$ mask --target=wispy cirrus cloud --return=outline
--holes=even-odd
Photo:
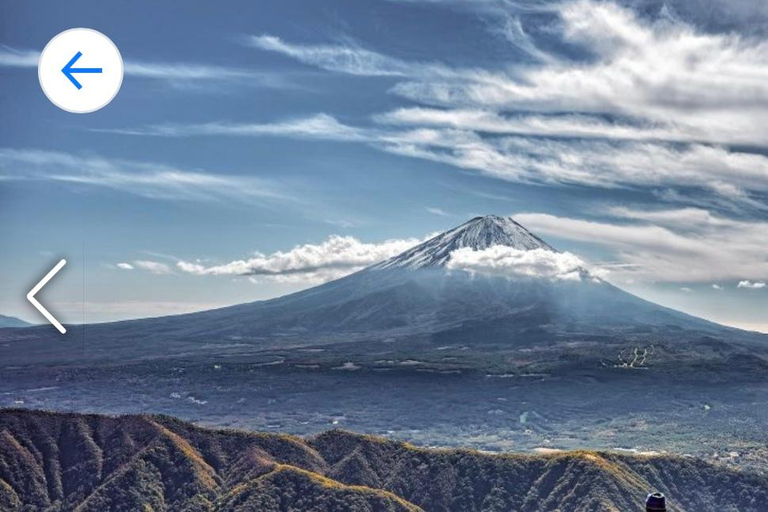
[[[5,45],[0,45],[0,66],[7,67],[36,68],[40,57],[40,52],[29,50],[16,49]]]
[[[633,187],[671,188],[698,187],[717,197],[723,204],[740,204],[762,209],[763,203],[753,197],[754,193],[768,193],[768,157],[758,154],[733,151],[721,146],[634,141],[619,141],[602,138],[575,139],[549,138],[532,138],[523,135],[488,137],[472,130],[430,127],[392,130],[347,125],[327,114],[317,114],[309,117],[250,124],[218,123],[183,125],[161,125],[100,131],[134,135],[173,137],[220,136],[258,137],[273,136],[303,139],[366,143],[383,151],[409,157],[434,161],[510,181],[567,185],[571,184],[602,188]]]
[[[716,128],[717,120],[700,114],[724,113],[765,106],[768,95],[764,79],[768,69],[764,41],[743,39],[736,35],[705,34],[682,22],[665,19],[651,21],[615,3],[581,0],[559,4],[559,36],[566,42],[593,57],[590,61],[561,59],[557,63],[519,70],[517,75],[495,74],[496,80],[469,81],[463,84],[446,84],[435,80],[399,84],[398,92],[424,103],[512,108],[553,112],[619,113],[669,122],[671,114],[678,114],[684,119],[707,117],[707,127]]]
[[[404,80],[415,78],[422,78],[429,81],[436,79],[444,80],[448,83],[462,83],[470,81],[495,83],[498,79],[496,74],[480,68],[467,69],[454,67],[435,61],[410,61],[394,57],[368,49],[355,42],[347,42],[332,44],[300,44],[286,41],[273,35],[265,34],[244,38],[247,45],[260,50],[278,53],[304,64],[328,71],[358,76],[377,77],[391,77]]]
[[[574,184],[605,188],[632,186],[637,187],[666,188],[701,187],[726,202],[745,204],[760,209],[764,208],[763,203],[751,195],[751,192],[768,193],[768,158],[762,155],[730,151],[725,148],[698,144],[682,146],[644,142],[618,143],[613,141],[542,139],[523,137],[486,138],[475,133],[459,130],[442,130],[420,129],[383,136],[380,140],[383,149],[398,154],[445,163],[506,180],[539,183]]]
[[[269,201],[290,201],[290,196],[278,191],[274,184],[254,177],[216,174],[197,170],[186,170],[158,163],[106,158],[94,155],[84,155],[35,149],[18,149],[0,148],[0,180],[53,181],[89,187],[106,188],[154,199],[173,200],[215,201],[224,199],[248,201],[256,198]]]
[[[409,62],[351,44],[294,44],[271,35],[252,36],[248,41],[256,48],[280,53],[301,62],[335,72],[369,76],[392,76],[406,78],[395,87],[394,91],[418,102],[455,108],[534,111],[550,113],[617,114],[664,125],[650,127],[649,136],[715,139],[719,142],[746,140],[745,126],[755,127],[756,107],[763,109],[768,105],[768,70],[767,43],[761,39],[741,37],[737,34],[715,34],[698,31],[694,26],[663,16],[653,21],[615,3],[579,0],[572,2],[537,2],[539,8],[557,15],[558,21],[549,32],[592,58],[588,61],[548,54],[541,64],[494,69],[455,68],[439,63]],[[506,16],[522,7],[519,2],[488,2],[498,6]],[[533,42],[526,44],[529,54],[543,53]],[[525,33],[517,21],[513,32]],[[637,133],[631,136],[644,136],[635,126]],[[625,135],[616,125],[616,134]],[[741,113],[751,113],[745,120]]]
[[[468,130],[486,134],[549,137],[629,141],[678,142],[701,143],[761,144],[768,142],[764,133],[746,133],[732,131],[728,133],[714,133],[699,126],[672,125],[635,119],[610,120],[604,117],[580,113],[564,114],[503,114],[487,108],[470,109],[458,108],[453,109],[422,107],[407,107],[373,116],[377,122],[389,125],[410,127],[414,126]]]
[[[538,213],[525,213],[514,216],[517,220],[538,233],[563,239],[590,243],[612,251],[617,261],[606,266],[611,279],[621,282],[641,281],[652,282],[718,282],[768,279],[768,262],[765,258],[765,241],[768,236],[768,222],[736,220],[721,217],[706,211],[691,208],[676,210],[635,210],[622,207],[609,210],[612,221],[597,221]]]
[[[721,201],[759,207],[768,184],[764,155],[732,150],[732,145],[768,146],[768,134],[763,121],[768,113],[768,41],[735,33],[704,32],[674,16],[669,9],[652,17],[616,3],[581,0],[572,2],[524,1],[520,2],[448,3],[484,10],[504,19],[509,40],[530,55],[533,60],[490,69],[457,68],[434,62],[409,62],[351,44],[294,44],[271,35],[253,36],[249,44],[332,72],[369,76],[392,76],[398,81],[391,92],[426,106],[402,108],[373,116],[380,129],[366,129],[365,137],[377,139],[380,148],[410,157],[428,159],[506,179],[582,184],[594,186],[638,186],[701,187]],[[546,32],[581,55],[580,59],[544,52],[526,32],[516,12],[545,11],[555,20]]]
[[[668,16],[651,19],[614,3],[579,0],[574,2],[529,4],[526,8],[546,8],[557,20],[548,31],[587,57],[578,59],[542,53],[516,18],[509,18],[511,37],[534,58],[523,65],[516,63],[491,69],[453,67],[437,62],[411,62],[368,49],[354,43],[295,44],[272,35],[251,36],[245,41],[259,50],[270,51],[328,71],[359,76],[392,77],[398,82],[391,91],[423,105],[374,114],[373,125],[349,125],[326,113],[262,123],[229,123],[171,124],[110,130],[118,133],[175,137],[210,136],[271,136],[364,143],[403,156],[434,161],[511,181],[606,188],[635,187],[661,192],[667,201],[701,205],[704,196],[719,207],[764,209],[768,185],[768,158],[759,152],[733,149],[733,145],[768,146],[768,133],[763,122],[768,113],[768,42],[761,39],[704,32]],[[508,16],[521,6],[491,1],[499,16]],[[691,187],[699,197],[691,200]]]
[[[283,54],[306,64],[332,71],[363,76],[398,76],[402,77],[411,75],[414,70],[415,65],[399,59],[394,58],[351,44],[335,44],[305,45],[286,42],[282,39],[272,35],[247,36],[244,41],[248,45],[258,49]]]
[[[155,62],[136,60],[125,60],[124,65],[124,71],[126,75],[150,79],[162,80],[181,85],[188,85],[192,82],[207,82],[246,81],[251,84],[267,87],[286,87],[287,82],[284,78],[272,73],[262,72],[244,68],[229,67],[197,63],[177,62]],[[9,47],[4,45],[0,45],[0,67],[21,68],[37,68],[40,55],[39,51]]]
[[[361,242],[356,237],[332,235],[319,244],[305,244],[297,246],[288,251],[279,251],[269,254],[257,253],[249,258],[216,265],[207,265],[201,262],[178,261],[177,268],[183,272],[195,275],[227,275],[250,276],[284,282],[318,283],[332,280],[354,272],[407,250],[422,241],[418,239],[394,239],[376,243]]]
[[[454,215],[450,213],[441,208],[428,206],[424,209],[429,213],[439,216],[444,217],[450,217]]]
[[[165,124],[134,128],[100,129],[93,131],[128,135],[170,137],[222,136],[259,137],[273,136],[306,139],[331,140],[342,141],[370,141],[370,135],[364,130],[342,124],[332,116],[322,113],[306,117],[286,119],[265,123],[235,123],[215,122],[196,124]]]

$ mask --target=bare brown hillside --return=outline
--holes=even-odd
[[[565,511],[638,510],[648,489],[660,490],[669,496],[676,511],[759,511],[768,500],[768,477],[719,467],[691,458],[664,456],[633,456],[593,452],[574,452],[545,455],[491,455],[459,450],[429,450],[379,438],[334,430],[309,439],[281,435],[205,429],[167,417],[151,416],[115,417],[16,410],[0,411],[0,510],[103,511],[107,510],[186,511],[241,510],[278,511],[459,511],[560,510]]]

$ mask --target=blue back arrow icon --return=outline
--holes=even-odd
[[[62,72],[72,83],[78,90],[82,88],[82,86],[75,78],[72,74],[79,73],[102,73],[102,68],[74,68],[72,67],[76,62],[82,55],[82,53],[78,51],[70,61],[62,68]]]

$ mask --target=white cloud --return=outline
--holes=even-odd
[[[435,80],[401,84],[398,90],[409,97],[426,103],[534,110],[554,112],[620,113],[667,123],[674,121],[673,113],[682,116],[677,121],[692,126],[691,120],[706,117],[706,127],[716,129],[718,120],[701,114],[720,113],[735,121],[734,109],[744,112],[755,107],[766,107],[768,99],[766,43],[760,40],[743,39],[734,34],[722,35],[697,32],[694,27],[667,19],[654,22],[643,20],[633,12],[614,3],[583,0],[559,4],[561,37],[569,44],[579,47],[594,58],[590,61],[561,59],[557,62],[521,70],[516,74],[495,73],[493,80],[484,75],[480,79],[462,84],[445,84]],[[735,132],[736,126],[722,128]]]
[[[614,3],[581,0],[567,3],[549,3],[545,9],[560,16],[560,23],[549,28],[558,31],[563,41],[590,58],[572,59],[547,55],[537,48],[516,20],[503,13],[511,40],[540,62],[488,70],[451,68],[442,64],[407,62],[349,44],[323,45],[292,44],[272,36],[257,36],[250,41],[259,48],[278,52],[305,63],[341,73],[403,78],[393,91],[421,103],[444,106],[444,110],[422,107],[401,109],[375,117],[389,129],[379,132],[368,130],[367,136],[377,140],[383,149],[406,156],[429,159],[511,180],[585,184],[592,186],[635,186],[702,187],[726,201],[760,207],[754,193],[768,192],[768,160],[763,155],[732,151],[728,145],[768,145],[768,132],[763,125],[768,112],[768,41],[729,34],[705,33],[670,16],[652,21]],[[391,129],[393,125],[415,128],[404,132]],[[532,135],[559,139],[530,141]],[[529,113],[513,115],[500,113],[517,110]],[[503,3],[493,3],[501,14]]]
[[[554,252],[543,249],[525,250],[520,250],[507,246],[497,245],[481,250],[477,250],[467,247],[453,251],[446,268],[490,275],[516,277],[548,278],[566,280],[580,280],[582,272],[587,268],[585,264],[579,257],[567,252]]]
[[[126,74],[139,77],[172,80],[222,80],[238,78],[259,78],[258,74],[245,70],[217,66],[183,63],[156,63],[137,61],[126,61],[124,69]]]
[[[355,42],[349,41],[337,44],[298,44],[285,41],[278,37],[270,35],[249,36],[245,43],[261,50],[276,52],[292,58],[302,63],[330,71],[358,76],[411,78],[418,77],[430,80],[437,77],[442,80],[463,82],[469,79],[481,81],[487,76],[489,80],[495,80],[493,75],[483,70],[454,68],[438,62],[424,62],[408,61],[393,57],[364,48]]]
[[[23,67],[36,68],[38,64],[40,53],[35,51],[15,49],[4,45],[0,45],[0,66],[5,67]]]
[[[375,120],[383,124],[413,126],[425,126],[469,130],[496,134],[550,136],[629,140],[645,140],[676,141],[692,139],[697,141],[706,140],[706,134],[702,133],[681,134],[680,129],[658,125],[636,123],[635,124],[612,122],[596,116],[581,114],[569,114],[553,115],[531,114],[504,115],[489,109],[468,109],[464,108],[446,109],[419,107],[412,107],[399,109],[375,116]]]
[[[364,48],[353,42],[329,44],[298,44],[270,35],[251,36],[245,42],[257,49],[279,53],[303,63],[335,72],[363,76],[390,76],[399,81],[393,91],[424,105],[375,115],[376,127],[347,125],[328,114],[263,123],[230,123],[174,124],[114,130],[119,133],[164,136],[273,136],[366,143],[390,153],[439,162],[511,181],[603,187],[641,187],[663,192],[668,200],[692,204],[691,188],[724,206],[766,209],[762,195],[768,194],[768,157],[758,152],[732,149],[733,145],[768,146],[768,131],[763,120],[768,116],[768,42],[762,38],[701,31],[668,15],[653,21],[615,3],[580,0],[572,2],[537,2],[525,8],[544,9],[560,21],[545,28],[583,58],[544,54],[510,13],[521,6],[502,2],[487,3],[504,21],[505,37],[534,58],[524,63],[509,62],[491,69],[451,67],[442,63],[406,61]],[[5,51],[7,61],[23,61],[30,57]]]
[[[124,65],[124,71],[126,75],[152,79],[158,79],[188,85],[190,81],[208,81],[247,80],[251,83],[263,86],[285,87],[285,83],[273,74],[255,72],[251,70],[203,64],[176,62],[151,62],[127,60]],[[37,68],[40,55],[38,51],[14,48],[7,46],[0,45],[0,67],[27,68]]]
[[[761,289],[766,287],[766,283],[761,281],[762,282],[753,282],[748,280],[744,280],[739,282],[737,286],[738,288],[755,289]]]
[[[532,155],[544,158],[549,168],[534,163],[534,170],[559,181],[588,183],[592,165],[599,164],[595,185],[612,183],[648,186],[655,183],[677,186],[703,186],[733,202],[758,202],[749,198],[749,190],[766,191],[768,176],[765,157],[733,152],[721,146],[735,144],[768,145],[768,134],[763,121],[768,113],[768,43],[762,39],[700,32],[690,25],[664,18],[653,23],[614,3],[583,1],[548,5],[547,10],[556,8],[561,20],[559,29],[564,40],[591,56],[591,60],[550,59],[540,66],[517,67],[513,73],[463,73],[464,81],[445,82],[436,77],[400,83],[395,90],[419,102],[447,107],[441,110],[421,107],[396,110],[376,117],[381,123],[426,127],[445,132],[456,129],[466,132],[464,148],[444,151],[418,143],[392,147],[397,152],[480,170],[506,179],[519,179],[531,162],[504,148],[519,149],[485,134],[619,140],[633,143],[608,145],[597,142],[559,140]],[[674,146],[659,142],[686,142],[694,145]],[[518,109],[529,114],[501,115]],[[609,148],[608,158],[600,158],[604,148]]]
[[[137,268],[151,272],[152,274],[161,275],[165,275],[173,273],[172,269],[166,264],[154,261],[142,260],[137,260],[132,263]]]
[[[159,136],[170,137],[208,136],[250,136],[254,137],[277,136],[306,139],[349,141],[366,141],[370,139],[363,130],[342,124],[332,116],[322,113],[307,117],[290,119],[267,123],[223,123],[219,122],[198,124],[170,124],[156,125],[139,128],[117,129],[101,129],[96,131],[132,135]]]
[[[712,288],[716,290],[722,290],[722,286],[718,284],[712,284]]]
[[[477,170],[488,175],[512,181],[518,181],[578,184],[601,187],[634,186],[654,187],[695,186],[706,188],[720,197],[734,201],[745,202],[760,207],[759,202],[750,197],[748,191],[768,192],[768,158],[761,155],[732,152],[723,148],[701,145],[676,146],[652,143],[618,143],[607,141],[536,139],[520,137],[484,138],[470,131],[421,129],[385,136],[382,141],[386,150],[399,154],[437,161],[464,168]]]
[[[624,117],[610,121],[603,115],[579,112],[569,113],[527,113],[505,114],[496,111],[492,105],[475,107],[438,108],[428,107],[414,107],[402,108],[376,115],[374,119],[379,123],[396,126],[417,126],[448,129],[458,129],[500,135],[555,137],[570,137],[586,139],[605,139],[621,141],[677,142],[716,145],[733,145],[737,144],[768,145],[768,133],[756,126],[752,126],[749,130],[731,129],[731,125],[724,126],[718,123],[711,127],[698,121],[687,124],[676,122],[666,123],[642,117]]]
[[[332,71],[364,76],[406,76],[413,70],[413,66],[403,61],[386,56],[351,44],[341,45],[304,45],[288,43],[277,37],[270,35],[252,36],[246,40],[247,44],[259,49],[283,54],[304,63]]]
[[[455,110],[431,121],[456,126],[456,119],[464,129],[586,136],[597,136],[601,131],[606,137],[699,141],[718,143],[768,143],[768,134],[761,123],[768,109],[768,41],[731,32],[726,34],[705,33],[688,24],[668,17],[650,21],[615,3],[581,0],[573,2],[551,3],[545,9],[560,16],[560,24],[551,27],[570,47],[577,47],[592,59],[571,59],[545,54],[532,43],[516,20],[505,13],[507,31],[519,47],[522,33],[526,52],[542,61],[540,65],[514,66],[512,70],[450,69],[443,65],[423,65],[405,62],[376,53],[374,61],[387,63],[398,74],[414,80],[399,83],[395,91],[422,103],[443,105]],[[315,46],[294,47],[281,41],[282,46],[271,49],[322,67],[324,63],[305,59]],[[546,113],[549,117],[539,116],[502,117],[497,112],[511,110]],[[594,114],[620,115],[612,123]],[[350,72],[341,67],[335,67],[338,72]],[[430,111],[415,112],[422,117]]]
[[[123,262],[119,263],[117,263],[116,266],[117,268],[125,270],[133,270],[135,267],[129,263]]]
[[[764,204],[753,197],[754,193],[768,193],[768,156],[732,151],[722,147],[699,144],[682,145],[658,142],[614,141],[596,138],[578,139],[537,139],[521,136],[486,137],[472,131],[449,128],[422,128],[403,130],[392,130],[356,127],[344,124],[327,114],[318,114],[310,117],[256,124],[212,123],[187,125],[169,124],[137,128],[102,130],[122,134],[176,137],[199,136],[278,136],[305,139],[362,142],[394,154],[440,162],[505,180],[535,183],[572,184],[609,188],[633,186],[640,187],[671,188],[696,186],[708,190],[726,205],[740,204],[764,209]]]
[[[233,261],[225,264],[208,266],[195,262],[180,261],[176,264],[181,271],[197,275],[226,275],[259,276],[283,282],[306,282],[315,283],[327,281],[341,277],[396,255],[412,247],[421,241],[417,239],[395,239],[377,243],[364,243],[353,237],[333,235],[319,244],[306,244],[297,246],[289,251],[278,251],[271,254],[257,253],[249,259]]]
[[[542,53],[510,12],[516,8],[492,3],[504,22],[506,37],[534,58],[526,63],[512,62],[490,69],[452,67],[439,63],[411,62],[366,49],[351,41],[333,44],[296,44],[271,35],[248,37],[247,44],[262,50],[276,52],[306,64],[339,73],[369,76],[390,76],[399,81],[393,91],[423,104],[444,108],[406,107],[374,116],[377,128],[348,126],[327,114],[269,123],[216,123],[155,126],[118,132],[164,136],[276,136],[362,142],[396,154],[435,161],[511,181],[585,185],[593,187],[638,187],[670,190],[668,197],[682,197],[693,187],[705,190],[722,204],[766,208],[759,195],[768,193],[768,156],[730,148],[734,145],[768,145],[764,120],[768,114],[768,40],[729,34],[707,33],[669,17],[652,21],[614,3],[580,0],[566,3],[548,3],[546,9],[560,21],[547,28],[573,49],[578,49],[584,58],[575,59]]]
[[[116,159],[108,159],[93,155],[79,155],[61,152],[32,149],[14,149],[0,148],[0,178],[10,180],[47,180],[93,187],[101,187],[134,194],[153,199],[210,201],[222,199],[248,201],[256,198],[264,200],[284,201],[290,199],[277,191],[269,183],[252,177],[215,174],[201,171],[183,170],[162,164]]]
[[[430,213],[434,215],[445,217],[449,217],[453,215],[440,208],[435,207],[431,207],[427,206],[429,207],[425,207],[425,210]]]
[[[634,281],[701,282],[722,281],[748,278],[754,280],[768,279],[768,262],[765,258],[765,241],[768,237],[768,222],[730,220],[710,214],[704,215],[688,209],[680,210],[645,212],[626,209],[614,209],[614,214],[620,217],[617,222],[595,221],[562,217],[538,213],[516,214],[515,219],[538,234],[589,243],[613,251],[619,263],[610,267],[611,279],[625,282]],[[654,218],[655,222],[642,221],[626,223],[627,218]],[[692,220],[687,224],[682,221],[686,217]]]
[[[668,210],[641,210],[620,206],[606,208],[606,213],[615,217],[645,221],[656,224],[694,230],[710,227],[724,228],[731,227],[738,227],[739,223],[726,218],[716,216],[708,210],[693,207]]]

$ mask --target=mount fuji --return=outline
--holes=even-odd
[[[477,354],[524,350],[549,353],[551,358],[562,358],[562,352],[584,345],[594,347],[589,364],[599,364],[607,354],[631,347],[667,346],[686,354],[692,344],[703,344],[705,354],[729,352],[733,342],[766,345],[765,337],[712,323],[638,298],[593,275],[576,262],[566,261],[566,276],[554,274],[541,260],[554,260],[556,271],[563,254],[510,218],[497,216],[477,217],[392,258],[335,281],[283,297],[191,314],[73,327],[65,341],[53,335],[47,327],[0,331],[0,358],[16,363],[81,361],[85,359],[128,360],[231,354],[250,354],[261,351],[298,350],[316,347],[335,347],[336,352],[381,353],[381,344],[396,348],[401,354],[430,352],[460,347],[459,359]],[[456,255],[486,255],[490,252],[513,266],[494,266],[491,273],[466,269],[456,263]],[[89,339],[87,352],[75,350],[76,340]]]
[[[115,414],[154,412],[174,415],[210,426],[315,434],[337,424],[360,432],[394,435],[418,443],[439,446],[472,446],[484,449],[607,448],[622,446],[696,454],[747,450],[745,440],[757,447],[743,460],[764,460],[766,414],[759,397],[765,394],[768,371],[768,336],[725,327],[642,300],[595,276],[577,256],[557,250],[508,217],[478,217],[393,257],[338,280],[282,297],[192,314],[72,327],[61,337],[50,325],[0,330],[0,405]]]

